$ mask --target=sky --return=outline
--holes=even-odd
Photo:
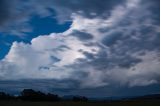
[[[160,8],[160,0],[67,0],[69,1],[61,0],[0,0],[0,91],[3,91],[15,94],[26,88],[30,88],[46,92],[56,93],[62,95],[81,95],[89,97],[125,96],[145,95],[148,94],[160,93],[160,14],[159,12]]]

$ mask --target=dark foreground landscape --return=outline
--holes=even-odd
[[[97,99],[89,98],[82,96],[67,96],[61,97],[56,94],[47,93],[49,94],[47,94],[39,91],[35,91],[31,89],[24,89],[18,96],[14,96],[3,92],[0,92],[0,106],[160,106],[160,94],[155,94],[142,96],[132,97],[118,98],[114,99],[113,97],[109,98]]]
[[[115,102],[117,101],[111,102],[37,102],[21,101],[1,101],[0,104],[0,106],[160,106],[160,101],[123,101]]]

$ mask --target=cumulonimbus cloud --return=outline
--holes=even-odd
[[[141,4],[141,0],[128,0],[123,4],[118,5],[111,9],[111,14],[106,17],[99,15],[92,18],[86,14],[84,15],[74,12],[69,13],[73,22],[71,26],[67,31],[60,33],[53,33],[49,35],[40,36],[36,38],[32,39],[31,43],[29,44],[21,42],[20,43],[16,42],[13,43],[9,52],[6,56],[0,63],[0,80],[19,79],[49,79],[58,80],[62,81],[67,79],[73,81],[77,82],[81,88],[95,87],[106,86],[112,84],[116,84],[132,86],[144,86],[152,84],[159,83],[160,69],[159,53],[160,47],[159,35],[160,33],[157,29],[159,29],[159,25],[154,24],[156,20],[153,19],[154,14],[145,5]],[[99,14],[94,11],[99,11],[98,10],[88,11],[93,14],[94,13]],[[62,11],[58,9],[63,9],[60,5],[56,11]],[[72,10],[66,6],[65,6],[70,12]],[[84,10],[82,8],[82,12],[85,12],[85,7]]]

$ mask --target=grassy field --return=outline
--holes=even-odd
[[[1,101],[0,104],[0,106],[160,106],[160,101],[134,101],[134,102],[132,101],[128,102],[130,101],[126,102],[109,102],[111,103],[103,102],[31,102],[15,101]]]

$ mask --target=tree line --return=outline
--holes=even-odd
[[[3,100],[15,100],[30,101],[50,101],[54,102],[55,100],[55,102],[60,101],[66,101],[64,98],[63,98],[56,94],[48,93],[47,94],[40,91],[35,91],[32,89],[24,89],[20,94],[19,96],[15,96],[8,94],[4,92],[0,92],[0,98],[1,102]],[[87,97],[81,96],[73,96],[71,99],[67,100],[68,101],[88,101]]]

